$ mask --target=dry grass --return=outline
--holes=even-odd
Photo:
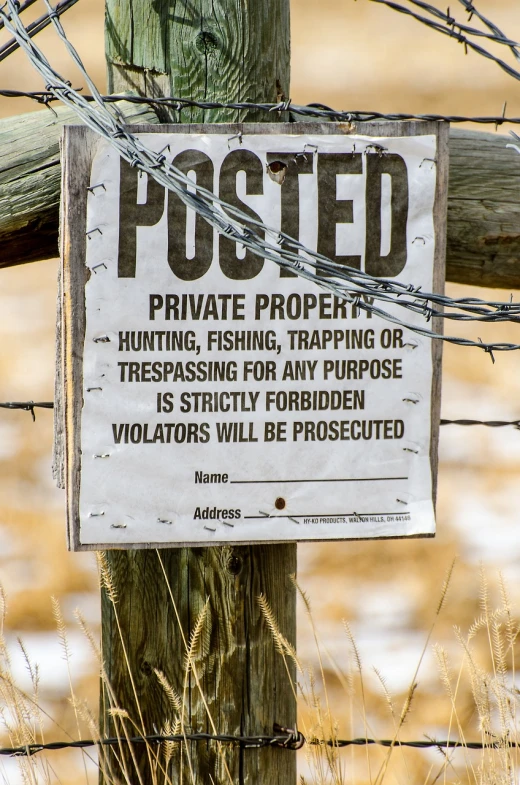
[[[512,723],[516,696],[514,681],[515,621],[498,583],[492,589],[497,599],[480,601],[474,563],[488,556],[488,544],[494,543],[496,517],[509,515],[517,505],[518,450],[508,457],[494,433],[459,431],[460,451],[451,451],[441,466],[437,540],[304,545],[299,548],[301,581],[313,597],[313,619],[319,619],[323,640],[317,655],[314,626],[300,623],[299,645],[307,687],[301,720],[315,737],[366,735],[394,738],[397,728],[403,737],[437,736],[441,727],[471,739],[491,729],[499,740]],[[317,100],[344,108],[498,114],[506,98],[509,112],[520,115],[518,85],[476,55],[465,57],[461,46],[368,1],[292,0],[293,98],[296,103]],[[9,612],[4,621],[4,639],[15,640],[19,633],[51,630],[56,622],[49,596],[60,597],[65,628],[70,630],[72,606],[98,594],[95,570],[88,555],[66,553],[62,493],[53,490],[50,476],[51,414],[41,411],[35,425],[26,412],[0,412],[0,573],[9,595]],[[55,261],[0,272],[0,400],[53,398],[54,348]],[[518,417],[519,377],[515,355],[497,357],[495,366],[479,351],[447,346],[444,358],[444,416]],[[77,698],[70,704],[66,661],[62,693],[40,684],[34,664],[30,691],[24,696],[8,679],[3,699],[18,702],[10,723],[14,739],[30,740],[43,729],[46,739],[79,734],[93,735],[95,727],[83,701],[96,706],[99,663],[73,681]],[[517,759],[504,744],[496,753],[394,751],[384,779],[399,782],[512,782]],[[458,554],[449,602],[436,621],[435,634],[441,679],[435,679],[433,657],[427,658],[419,672],[417,690],[395,683],[394,674],[379,661],[373,673],[365,648],[368,628],[385,652],[396,645],[404,658],[412,647],[417,661],[429,630],[444,571]],[[80,2],[64,17],[65,26],[98,84],[103,85],[103,0]],[[380,750],[332,751],[339,759],[334,775],[358,783],[375,781],[386,753]],[[473,512],[463,509],[473,497],[490,499],[488,543],[469,547],[470,537],[453,523],[459,517],[469,531],[474,527]],[[40,90],[41,84],[19,52],[0,65],[1,86]],[[84,773],[65,752],[31,761],[45,782],[54,776],[49,766],[54,764],[63,783],[84,782]],[[518,24],[515,0],[480,0],[479,6],[515,37]],[[518,341],[518,329],[508,326],[480,328],[471,336]],[[52,31],[41,34],[59,69],[75,81],[64,52],[54,49]],[[31,103],[1,100],[0,117],[35,109]],[[322,777],[333,776],[319,746],[311,750]],[[94,615],[94,625],[79,619],[95,651],[98,632]],[[452,286],[452,294],[486,296],[488,292]],[[53,721],[32,703],[35,690]],[[182,711],[172,704],[172,727],[181,722]],[[380,616],[371,595],[385,595]],[[179,748],[164,748],[165,761],[179,754]],[[411,599],[401,614],[394,607],[403,597]],[[350,637],[341,627],[341,618],[349,618]],[[494,292],[491,296],[507,300],[509,292]],[[512,597],[518,601],[517,583],[511,582]],[[404,727],[399,729],[403,706],[407,708]],[[19,646],[14,642],[13,657],[18,661]],[[34,782],[34,770],[27,772],[27,782]],[[453,624],[464,631],[454,638]],[[506,545],[499,560],[508,560]],[[471,328],[457,324],[459,334]],[[127,719],[119,717],[122,733]]]
[[[492,588],[483,568],[480,573],[479,614],[465,630],[455,626],[450,641],[433,645],[437,621],[450,604],[447,594],[452,572],[450,567],[436,606],[432,606],[432,623],[406,690],[393,696],[383,673],[367,669],[362,651],[348,623],[344,621],[345,657],[338,664],[322,642],[308,595],[297,585],[316,649],[315,663],[303,663],[282,632],[266,597],[257,598],[266,623],[280,656],[294,660],[297,676],[293,686],[299,702],[299,726],[308,742],[301,754],[301,785],[381,785],[394,782],[433,785],[440,782],[467,785],[509,785],[518,781],[520,770],[517,751],[519,690],[516,684],[516,654],[520,625],[501,574]],[[50,716],[42,697],[39,670],[20,639],[16,642],[30,676],[30,690],[19,686],[11,668],[12,653],[6,630],[7,605],[3,592],[0,597],[0,716],[3,744],[16,747],[56,740],[102,736],[94,713],[74,684],[71,672],[72,649],[68,637],[70,631],[57,600],[52,603],[57,631],[69,680],[69,714],[66,728]],[[106,711],[121,742],[114,748],[102,750],[98,763],[108,785],[135,783],[136,758],[129,737],[142,734],[142,716],[131,716],[127,708],[119,704],[104,669],[94,635],[79,614],[78,622],[94,649],[107,702]],[[196,670],[202,669],[209,652],[204,642],[210,604],[205,603],[189,634],[182,630],[185,642],[185,683],[178,692],[158,670],[155,675],[167,698],[169,709],[160,733],[183,736],[190,722],[185,686],[191,673],[202,691]],[[95,776],[91,751],[82,751],[73,763],[69,755],[64,774],[59,753],[40,753],[33,757],[16,759],[22,783],[92,782]],[[146,747],[153,783],[168,785],[182,781],[198,785],[190,763],[187,740]],[[435,702],[429,693],[421,696],[421,671],[429,649],[433,648],[438,670]],[[336,745],[340,738],[390,739],[390,747],[362,745],[345,750]],[[100,579],[116,608],[118,595],[108,568],[101,557]],[[480,750],[435,748],[435,742],[445,740],[467,742],[479,741],[485,746]],[[402,747],[401,742],[414,739],[431,741],[434,749],[417,751]],[[234,783],[226,761],[237,752],[219,747],[225,782]],[[203,700],[209,723],[217,733],[207,702]],[[429,716],[418,705],[425,696],[429,706]],[[83,776],[78,767],[83,759]]]
[[[420,685],[424,660],[436,631],[436,623],[449,604],[447,594],[453,571],[453,564],[448,571],[437,605],[433,610],[433,621],[406,691],[400,696],[392,695],[382,674],[374,670],[382,698],[377,699],[367,680],[363,657],[348,622],[344,622],[347,644],[345,657],[340,667],[321,645],[307,594],[300,590],[317,650],[316,665],[309,667],[296,660],[299,675],[297,685],[300,704],[299,727],[314,745],[305,748],[307,773],[301,777],[301,785],[346,785],[351,783],[377,785],[391,781],[433,784],[439,782],[497,785],[517,782],[520,772],[516,745],[520,743],[517,719],[520,691],[517,687],[515,657],[520,625],[513,609],[503,577],[499,575],[495,586],[496,604],[492,603],[487,576],[483,568],[480,573],[480,615],[463,631],[456,625],[446,648],[438,643],[433,646],[438,669],[438,682],[444,691],[444,699],[439,691],[434,702],[431,695],[421,696]],[[367,748],[350,754],[333,744],[340,738],[387,739],[391,741],[390,748]],[[289,653],[271,610],[262,597],[260,606],[277,647],[285,656]],[[464,745],[470,741],[480,741],[485,747],[481,750],[434,748],[437,740],[461,741]],[[431,741],[435,755],[400,747],[400,742],[415,739]],[[429,705],[428,714],[418,704],[423,698]],[[428,732],[428,727],[435,728],[435,733]],[[342,693],[338,702],[338,685]]]

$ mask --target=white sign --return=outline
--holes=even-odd
[[[80,418],[80,478],[72,544],[74,548],[338,539],[432,535],[435,529],[432,498],[431,433],[432,341],[336,297],[327,287],[328,276],[320,276],[324,288],[285,271],[222,236],[149,177],[121,161],[108,142],[99,142],[91,166],[86,212],[86,264],[91,272],[84,288],[85,315],[82,388],[74,391],[83,401]],[[437,135],[379,138],[349,135],[247,134],[239,137],[224,133],[141,134],[142,143],[168,157],[192,179],[244,211],[340,263],[433,290]],[[411,324],[424,324],[424,317],[375,301],[381,307]]]

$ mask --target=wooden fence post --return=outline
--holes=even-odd
[[[204,642],[196,667],[211,720],[193,676],[188,680],[186,701],[190,730],[236,734],[272,734],[274,721],[291,728],[296,724],[296,707],[287,671],[260,613],[257,598],[263,592],[270,600],[284,635],[295,644],[295,591],[288,576],[296,571],[296,544],[277,545],[108,552],[107,560],[119,599],[115,606],[102,591],[102,648],[106,673],[120,707],[126,709],[145,734],[162,731],[174,713],[155,672],[162,672],[171,686],[182,695],[185,681],[183,636],[187,639],[208,597],[209,611]],[[153,0],[106,0],[106,49],[110,92],[131,89],[140,93],[228,101],[276,101],[289,94],[289,0],[265,0],[253,3],[242,0],[200,0],[196,3]],[[171,764],[172,780],[220,785],[224,783],[287,785],[297,782],[295,754],[281,749],[245,750],[226,748],[226,767],[215,743],[191,743],[191,755]],[[182,122],[226,122],[267,119],[250,112],[183,110]],[[156,779],[145,747],[136,745],[135,754],[142,785],[164,779],[158,770]],[[116,731],[118,719],[109,715],[106,689],[102,696],[102,723],[109,734]],[[124,780],[114,754],[108,755],[113,774]],[[177,112],[162,115],[162,121],[180,120]],[[128,771],[136,771],[130,755],[126,756]]]

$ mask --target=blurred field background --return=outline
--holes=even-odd
[[[445,609],[438,620],[430,642],[440,642],[458,662],[462,656],[452,628],[457,624],[465,633],[479,612],[479,564],[486,569],[492,601],[498,602],[498,570],[504,574],[514,604],[520,604],[520,539],[517,528],[520,505],[520,432],[512,429],[442,427],[436,540],[299,545],[299,578],[312,603],[320,638],[338,664],[347,668],[352,652],[341,619],[349,621],[364,669],[366,706],[372,735],[389,739],[393,734],[392,715],[372,665],[380,671],[395,698],[398,716],[433,619],[446,572],[455,557],[457,561]],[[0,580],[7,594],[8,608],[6,634],[12,655],[13,669],[23,687],[28,688],[27,666],[17,651],[16,637],[21,634],[29,654],[41,667],[41,700],[46,711],[64,728],[75,734],[66,670],[53,620],[51,594],[59,598],[70,632],[73,678],[78,691],[97,712],[97,670],[86,640],[74,624],[73,611],[78,605],[96,633],[99,619],[97,578],[93,555],[67,553],[65,542],[64,493],[54,488],[51,476],[52,413],[38,409],[34,424],[29,413],[0,410]],[[342,109],[497,115],[507,100],[509,114],[520,115],[520,85],[488,61],[473,54],[465,56],[463,46],[369,0],[292,0],[292,98],[295,103],[319,102]],[[53,399],[55,302],[57,261],[0,270],[0,401]],[[445,346],[442,415],[447,418],[520,419],[520,373],[517,353],[496,353],[496,363],[476,349]],[[445,737],[451,709],[429,647],[417,679],[418,687],[402,738]],[[64,26],[98,85],[104,87],[103,0],[83,0],[63,17]],[[396,782],[431,782],[443,761],[442,754],[406,751],[399,756],[392,778]],[[327,664],[332,712],[337,718],[340,738],[364,734],[360,717],[351,715],[351,700]],[[31,91],[44,87],[19,51],[0,64],[0,87]],[[520,20],[516,0],[480,0],[479,8],[515,39],[520,38]],[[74,68],[50,29],[37,37],[57,69],[78,85]],[[451,331],[487,340],[520,342],[518,326],[481,326],[471,330],[458,324]],[[468,682],[460,688],[460,715],[468,740],[481,738]],[[50,759],[63,783],[85,782],[82,769],[65,753],[52,753]],[[302,660],[317,664],[313,635],[302,607],[298,645]],[[0,99],[0,117],[35,110],[30,101]],[[511,293],[449,285],[449,293],[508,299]],[[445,781],[467,781],[466,765],[459,755]],[[365,750],[342,752],[347,766],[364,765]],[[487,638],[477,650],[481,667],[493,669]],[[13,763],[0,762],[0,776],[8,783],[18,782]],[[47,738],[63,738],[63,730],[46,720]],[[354,778],[357,783],[367,782],[365,769]],[[373,761],[383,761],[384,751],[374,750]],[[33,16],[44,12],[37,3]]]

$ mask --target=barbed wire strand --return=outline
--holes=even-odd
[[[280,730],[276,735],[262,735],[252,736],[224,734],[196,733],[187,733],[176,735],[155,734],[131,737],[88,739],[66,742],[33,743],[16,747],[0,748],[0,756],[21,757],[29,757],[44,751],[59,751],[65,749],[81,749],[97,746],[114,746],[122,743],[130,744],[174,742],[181,743],[186,741],[199,742],[217,742],[252,749],[275,747],[293,751],[301,749],[304,745],[343,748],[354,746],[363,746],[402,747],[420,749],[455,749],[460,748],[470,750],[500,750],[519,747],[520,743],[510,739],[500,739],[488,742],[464,742],[456,740],[426,740],[408,741],[366,738],[342,739],[321,739],[314,737],[306,739],[300,731],[274,726]]]
[[[520,71],[515,69],[503,60],[486,49],[474,42],[461,32],[458,32],[455,28],[461,26],[445,14],[446,18],[450,20],[447,26],[416,13],[409,8],[391,0],[370,0],[368,1],[380,4],[400,13],[410,16],[421,23],[437,31],[454,39],[463,44],[466,52],[469,48],[484,57],[493,61],[503,70],[509,75],[520,81]],[[499,43],[507,43],[508,46],[518,46],[515,42],[511,41],[495,36],[492,40]],[[428,6],[427,2],[422,4],[422,6],[427,7],[439,14],[440,12],[432,6]],[[416,5],[419,4],[413,0],[408,0]]]
[[[34,408],[54,409],[54,402],[39,402],[29,401],[27,402],[4,402],[0,403],[0,408],[12,410],[23,410],[31,413],[33,422],[36,420]]]
[[[491,32],[500,37],[505,37],[501,30],[497,25],[482,14],[473,4],[472,0],[459,0],[469,15],[468,20],[471,21],[472,17],[476,16]],[[520,62],[520,53],[516,47],[511,47],[512,55]]]
[[[28,35],[32,37],[43,30],[52,23],[52,17],[48,14],[44,14],[26,27]],[[19,49],[20,45],[14,37],[0,48],[0,63],[9,56]],[[78,0],[60,0],[54,9],[54,13],[61,15],[78,2]],[[19,9],[19,13],[23,12],[26,8],[33,4],[37,0],[30,0]],[[4,23],[0,21],[0,29],[4,28]]]
[[[506,421],[486,421],[470,419],[440,419],[440,425],[477,426],[483,426],[492,428],[513,427],[520,430],[520,420]]]
[[[451,28],[456,28],[461,32],[478,37],[483,37],[495,43],[508,46],[508,48],[520,46],[518,42],[512,40],[506,36],[495,26],[492,28],[488,26],[491,32],[487,32],[460,22],[450,14],[450,8],[445,12],[430,4],[421,0],[407,0],[410,4],[420,8],[441,21]]]
[[[493,61],[515,79],[520,79],[520,72],[514,69],[492,53],[468,39],[468,35],[482,38],[509,48],[516,60],[520,61],[519,43],[509,38],[493,23],[481,14],[469,0],[459,0],[471,17],[475,15],[491,32],[487,32],[458,21],[448,11],[444,12],[434,6],[420,0],[407,0],[413,5],[428,13],[440,22],[435,21],[416,13],[409,8],[391,0],[369,0],[383,5],[397,12],[408,15],[438,32],[449,36],[464,44],[466,51],[470,48],[482,56]],[[26,28],[31,36],[35,35],[49,25],[52,20],[52,13],[62,14],[79,0],[63,0],[56,5],[55,11],[41,17]],[[19,48],[19,43],[15,38],[0,48],[0,62]],[[20,13],[33,4],[37,0],[28,0],[18,9]]]
[[[16,91],[1,91],[1,95],[26,96],[47,104],[54,96],[73,107],[89,126],[110,140],[109,130],[113,139],[126,140],[126,145],[114,144],[126,160],[142,169],[178,195],[182,201],[208,219],[208,198],[239,219],[248,217],[199,187],[196,195],[189,195],[182,187],[188,185],[187,179],[170,164],[165,166],[165,160],[144,147],[107,111],[102,118],[88,114],[88,101],[57,75],[39,50],[31,45],[31,36],[52,22],[88,82],[93,94],[90,98],[104,111],[106,103],[128,97],[103,97],[95,89],[75,51],[66,38],[58,17],[78,0],[65,0],[54,8],[45,0],[49,12],[26,29],[21,23],[18,14],[35,1],[30,0],[17,10],[14,0],[8,0],[9,16],[0,8],[0,15],[15,39],[7,45],[9,52],[21,46],[42,75],[56,79],[61,84],[49,85],[45,92],[28,94]],[[520,74],[502,61],[466,39],[455,27],[471,35],[479,35],[509,47],[516,53],[516,43],[507,38],[493,25],[491,35],[457,23],[447,14],[416,0],[411,1],[453,27],[449,30],[389,0],[371,0],[408,14],[431,27],[454,37],[481,54],[494,60],[511,75],[520,80]],[[215,741],[247,747],[275,746],[295,750],[307,742],[300,732],[290,730],[286,736],[237,736],[210,734],[156,735],[123,739],[130,743],[201,741]],[[437,295],[426,295],[407,285],[404,290],[416,295],[415,301],[396,301],[415,312],[417,299],[459,307],[474,314],[442,314],[429,309],[429,318],[443,316],[451,318],[518,321],[511,313],[518,310],[511,304],[483,302],[469,298],[456,301]],[[390,747],[492,749],[517,746],[516,742],[509,740],[493,743],[446,741],[402,741],[361,738],[348,740],[331,740],[309,739],[307,743],[337,747],[379,745]],[[249,247],[256,253],[283,266],[288,262],[290,268],[302,275],[301,262],[292,252],[281,259],[273,258],[273,252],[281,253],[283,249],[267,244],[259,249],[254,241],[259,239],[249,227],[228,222],[213,209],[209,220],[219,231]],[[395,292],[395,283],[370,277],[349,269],[350,276],[344,278],[355,290],[356,305],[394,322],[403,323],[391,315],[360,301],[360,280],[392,292],[395,297],[381,296],[369,286],[370,295],[389,303],[404,292],[401,284]],[[122,738],[26,745],[13,748],[0,748],[0,755],[29,756],[45,750],[55,750],[121,744]],[[134,99],[151,103],[176,103],[179,110],[183,107],[250,109],[259,108],[268,111],[289,109],[288,102],[272,105],[203,103],[179,99],[144,99]],[[339,113],[329,108],[310,107],[292,107],[292,113],[357,119],[361,116],[372,119],[413,119],[410,115],[383,115],[379,113]],[[342,271],[330,260],[305,248],[292,238],[276,233],[297,250],[310,255],[315,261],[314,269],[338,274]],[[438,335],[412,325],[404,325],[421,334],[467,345],[476,345],[488,351],[520,348],[511,344],[487,344]],[[440,425],[484,425],[489,427],[520,426],[520,421],[443,420]],[[0,408],[29,410],[34,418],[34,408],[53,408],[53,402],[0,402]],[[353,300],[353,293],[338,290],[335,282],[314,281],[321,286],[330,289],[345,299]],[[260,222],[247,221],[269,232],[274,231]],[[482,307],[499,308],[497,313],[482,313]],[[447,119],[437,116],[412,116],[418,119]],[[468,11],[474,12],[473,6],[465,0],[460,0]],[[496,118],[471,119],[478,122],[497,122]],[[502,116],[501,122],[520,122],[518,118],[509,120]],[[7,55],[4,46],[0,51],[0,60]],[[463,118],[453,118],[457,122],[464,122]],[[303,277],[311,277],[306,270]]]
[[[486,421],[474,419],[440,419],[440,425],[483,426],[494,428],[505,427],[514,427],[520,430],[520,420],[504,421],[493,420],[491,421]],[[29,401],[27,402],[0,402],[0,408],[12,410],[21,410],[31,412],[33,421],[35,421],[35,408],[54,409],[54,402],[39,402]]]
[[[17,48],[22,47],[41,74],[61,83],[52,85],[50,81],[45,92],[0,91],[2,95],[31,97],[41,103],[48,103],[55,97],[75,109],[87,124],[110,141],[124,139],[128,145],[113,144],[126,160],[142,169],[179,196],[185,204],[200,213],[208,220],[208,199],[239,219],[249,218],[203,189],[197,188],[197,194],[190,194],[182,187],[188,185],[187,179],[170,164],[163,168],[165,160],[142,145],[108,112],[101,118],[88,113],[88,100],[95,101],[103,111],[106,103],[129,98],[125,96],[103,97],[98,93],[59,23],[59,16],[78,0],[65,0],[53,9],[47,1],[48,14],[26,29],[21,23],[13,0],[8,0],[9,16],[0,8],[3,23],[13,34]],[[338,290],[336,282],[322,282],[300,268],[302,258],[294,259],[294,253],[282,255],[283,249],[267,244],[259,250],[252,238],[259,239],[249,227],[227,222],[213,210],[209,221],[219,231],[249,247],[256,253],[296,272],[350,301],[357,300],[356,305],[393,322],[404,324],[391,315],[360,300],[360,280],[392,292],[395,296],[381,296],[369,286],[369,294],[387,302],[393,301],[417,313],[416,299],[439,303],[469,311],[473,308],[491,307],[499,309],[494,313],[441,314],[430,309],[429,317],[474,318],[481,320],[518,321],[512,313],[518,309],[510,303],[494,303],[468,298],[455,301],[440,295],[427,295],[409,286],[404,286],[404,291],[414,293],[415,301],[396,300],[403,292],[403,286],[383,279],[375,279],[350,268],[343,279],[356,287],[354,293]],[[55,742],[0,749],[0,755],[29,756],[45,750],[117,745],[123,740],[129,743],[200,741],[215,741],[247,747],[275,746],[290,749],[297,749],[307,742],[300,732],[291,731],[285,736],[237,736],[210,734],[157,735],[120,739],[81,740],[73,742]],[[30,37],[51,22],[86,78],[93,95],[82,97],[54,72],[44,56],[32,43]],[[331,740],[309,739],[307,743],[337,747],[379,745],[390,747],[492,749],[517,746],[516,742],[509,740],[492,743],[447,741],[402,741],[361,738],[348,740]],[[439,115],[385,115],[375,112],[360,113],[340,112],[315,105],[307,107],[291,107],[291,113],[316,117],[325,116],[350,120],[369,119],[449,119]],[[287,111],[289,102],[271,105],[262,105],[246,103],[196,102],[191,100],[170,98],[156,99],[132,97],[135,102],[176,104],[179,111],[185,107],[245,109],[257,108],[266,111]],[[455,37],[481,54],[494,60],[512,76],[520,79],[520,74],[480,47],[467,41],[464,37],[387,0],[371,0],[411,15],[432,27]],[[273,230],[259,222],[247,221],[279,237],[315,260],[314,269],[338,274],[346,272],[330,260],[305,248],[294,239]],[[487,344],[435,334],[413,325],[403,325],[421,334],[465,345],[479,346],[490,353],[495,350],[518,349],[518,344]],[[484,425],[489,427],[520,426],[520,421],[443,420],[440,425]],[[53,402],[0,402],[0,408],[29,410],[34,418],[34,408],[53,408]],[[520,122],[520,118],[450,118],[455,122]],[[491,27],[493,33],[484,37],[513,48],[518,45]],[[456,23],[458,28],[474,35],[482,33]],[[436,9],[443,21],[451,24],[451,18]],[[468,11],[473,9],[470,3],[461,0]],[[0,60],[6,55],[4,46],[0,51]],[[273,258],[273,252],[279,253],[282,259]],[[32,4],[30,0],[20,11]],[[421,8],[428,4],[416,2]]]
[[[22,13],[37,2],[39,0],[25,0],[25,2],[21,3],[19,7],[19,11],[20,15]],[[3,22],[0,22],[0,30],[4,28]]]
[[[331,121],[341,121],[353,123],[386,120],[394,122],[416,120],[423,121],[446,122],[453,124],[475,123],[498,126],[506,124],[520,125],[520,118],[505,115],[477,116],[401,113],[386,113],[373,110],[337,110],[320,103],[311,103],[307,105],[299,105],[289,102],[288,112],[291,118],[303,117]],[[144,96],[126,93],[122,94],[101,95],[106,104],[124,101],[131,103],[172,108],[180,113],[185,109],[195,108],[205,110],[227,109],[238,111],[256,111],[269,113],[280,110],[280,103],[205,101],[172,96]],[[58,96],[48,91],[23,91],[8,89],[0,89],[0,96],[10,98],[29,98],[40,104],[48,104],[60,100]],[[83,95],[88,102],[94,102],[94,96]]]
[[[77,52],[66,36],[58,15],[54,13],[49,0],[44,0],[54,27],[87,82],[97,109],[93,110],[88,100],[56,73],[45,56],[27,34],[13,0],[7,0],[8,13],[1,6],[0,17],[46,82],[46,90],[53,93],[74,110],[85,124],[108,141],[126,161],[142,170],[180,198],[183,203],[198,213],[220,233],[248,248],[255,254],[293,272],[362,310],[409,329],[422,336],[465,346],[476,346],[489,353],[494,362],[493,351],[518,350],[520,345],[507,343],[489,343],[439,334],[419,325],[403,321],[393,314],[374,305],[374,300],[402,307],[429,320],[435,317],[460,320],[497,321],[520,321],[520,305],[467,298],[453,299],[444,295],[422,292],[421,288],[390,279],[376,278],[362,271],[343,266],[308,248],[286,234],[264,224],[225,202],[210,191],[197,185],[167,160],[164,152],[157,153],[147,147],[125,127],[122,115],[116,104],[106,103],[87,73]],[[287,111],[289,102],[282,102],[274,107],[280,111]],[[458,309],[454,313],[445,308]],[[323,273],[331,277],[324,280]]]

